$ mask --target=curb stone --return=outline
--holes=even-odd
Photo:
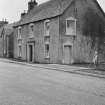
[[[94,77],[103,78],[105,79],[105,75],[102,75],[94,73],[85,72],[78,70],[80,69],[76,70],[70,70],[72,71],[68,70],[64,70],[64,68],[58,68],[50,67],[46,67],[42,65],[39,66],[34,64],[30,64],[25,62],[21,62],[9,60],[7,61],[5,60],[4,62],[12,63],[24,65],[34,67],[47,69],[59,71],[66,72],[74,74],[80,74],[81,75]],[[91,68],[87,68],[87,70],[91,70]],[[86,70],[85,68],[84,70]],[[83,69],[82,68],[82,70],[83,70]]]

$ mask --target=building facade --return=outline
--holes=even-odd
[[[13,40],[14,42],[13,37],[13,24],[4,24],[6,25],[2,26],[1,30],[0,31],[1,31],[0,35],[1,37],[0,38],[1,42],[0,45],[1,49],[0,52],[1,52],[0,56],[3,57],[9,58],[13,58],[13,43],[14,45]]]
[[[3,27],[9,23],[5,20],[1,20],[3,21],[0,21],[0,57],[3,57],[4,56],[3,49],[3,39],[2,35],[3,31]]]
[[[23,14],[21,19],[14,27],[14,57],[17,59],[25,60],[29,62],[44,63],[58,63],[62,64],[83,63],[91,63],[93,59],[94,53],[97,49],[99,56],[99,62],[104,62],[104,48],[101,46],[104,46],[104,41],[103,39],[103,43],[100,43],[104,37],[104,30],[105,16],[97,1],[95,0],[51,0],[49,1],[39,5],[34,1],[30,1],[28,4],[28,12]],[[92,17],[96,17],[93,20]],[[99,31],[94,31],[97,30]]]

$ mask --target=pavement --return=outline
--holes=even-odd
[[[50,70],[53,70],[65,72],[77,74],[88,76],[96,77],[101,78],[105,78],[105,70],[96,69],[92,67],[86,67],[88,66],[84,67],[83,65],[83,67],[75,65],[67,65],[53,64],[39,64],[24,62],[18,61],[9,59],[1,58],[0,57],[0,61],[12,63],[23,65],[30,66],[38,68],[42,68]]]

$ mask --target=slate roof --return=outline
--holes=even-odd
[[[13,31],[13,25],[15,24],[8,24],[4,26],[5,35],[11,35],[11,34]]]
[[[0,37],[2,37],[3,29],[3,27],[1,27],[0,30]]]
[[[30,11],[27,15],[16,24],[14,25],[17,26],[33,22],[49,18],[57,16],[62,14],[65,10],[71,3],[73,0],[52,0],[48,1],[44,3],[34,7],[34,9]]]
[[[0,28],[0,38],[3,34],[7,35],[11,35],[11,34],[13,31],[13,25],[15,24],[8,24],[4,25],[4,26]]]
[[[28,12],[24,18],[23,18],[18,22],[14,25],[14,27],[17,26],[27,24],[33,22],[35,22],[41,20],[50,18],[61,15],[62,13],[63,15],[63,13],[74,0],[50,0],[42,4],[35,6],[33,10],[32,9],[29,13]],[[97,1],[98,0],[93,0],[104,15],[105,17],[105,14]]]

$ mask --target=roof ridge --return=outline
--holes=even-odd
[[[16,26],[27,24],[34,21],[37,21],[53,17],[60,15],[64,12],[64,11],[70,4],[72,0],[49,0],[39,5],[34,7],[33,10],[30,11],[25,17],[20,20],[20,21]]]

